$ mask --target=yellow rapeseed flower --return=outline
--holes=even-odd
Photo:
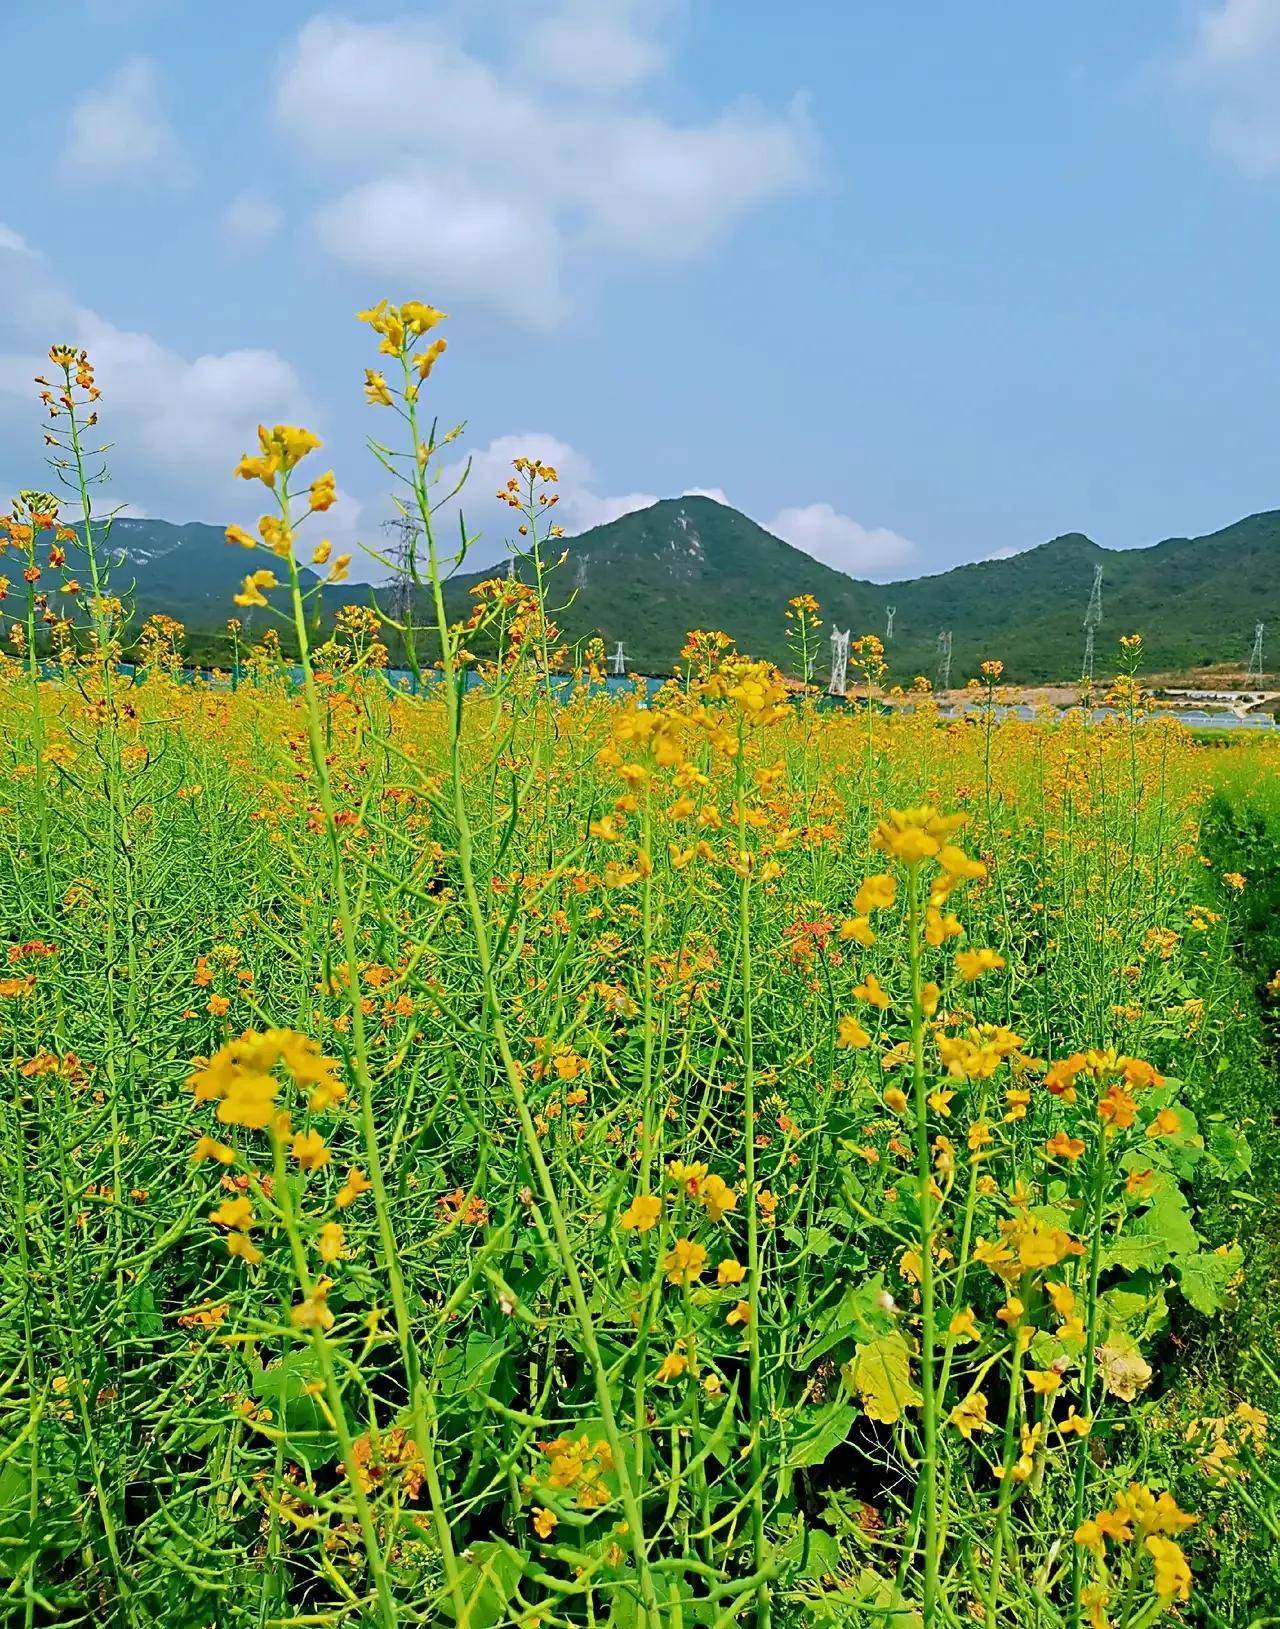
[[[322,1136],[313,1129],[305,1132],[299,1132],[294,1135],[291,1146],[291,1154],[304,1171],[310,1172],[319,1169],[330,1162],[331,1154]]]
[[[619,1218],[619,1226],[627,1231],[647,1232],[657,1224],[663,1203],[659,1197],[647,1194],[636,1195]]]
[[[838,1047],[860,1049],[870,1045],[871,1037],[868,1031],[853,1016],[845,1015],[838,1019],[836,1043]]]
[[[371,1188],[372,1184],[358,1167],[353,1167],[349,1170],[346,1180],[335,1196],[335,1204],[342,1209],[350,1207],[360,1196]]]
[[[989,1429],[987,1401],[984,1394],[980,1392],[973,1392],[951,1411],[950,1422],[966,1441],[970,1441],[975,1433]]]
[[[190,1157],[193,1163],[209,1159],[223,1165],[229,1165],[235,1163],[236,1153],[234,1149],[206,1135],[202,1135],[197,1141]]]
[[[684,1237],[679,1239],[663,1258],[662,1266],[668,1282],[674,1285],[689,1285],[703,1272],[707,1258],[707,1251],[701,1244]]]
[[[663,1358],[656,1373],[655,1377],[658,1382],[663,1383],[679,1378],[686,1372],[689,1366],[689,1361],[686,1355],[680,1351],[672,1351]]]

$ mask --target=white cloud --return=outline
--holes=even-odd
[[[705,488],[696,487],[686,489],[681,496],[697,496],[706,498],[725,506],[731,506],[730,501],[724,489],[719,487]]]
[[[814,142],[806,114],[798,102],[781,115],[747,104],[724,109],[705,122],[680,124],[624,98],[662,63],[666,5],[643,6],[628,0],[560,0],[521,19],[520,43],[558,58],[564,88],[516,71],[524,64],[473,52],[459,35],[438,21],[360,23],[332,15],[315,16],[301,28],[276,85],[276,117],[300,150],[328,176],[346,171],[350,183],[316,213],[320,241],[332,254],[372,276],[394,277],[432,298],[479,301],[536,327],[564,309],[563,274],[590,250],[653,263],[675,263],[708,253],[754,210],[806,184],[812,174]]]
[[[585,489],[571,495],[572,502],[566,513],[575,516],[571,531],[576,532],[583,531],[612,522],[627,514],[650,507],[659,501],[657,494],[636,492],[613,496],[597,496]]]
[[[572,201],[586,210],[588,236],[611,248],[643,260],[673,264],[708,253],[742,219],[767,200],[793,190],[805,174],[804,112],[798,103],[786,119],[777,119],[749,106],[724,112],[708,125],[679,129],[654,116],[629,116],[608,121],[591,135],[581,163],[567,163],[563,182]]]
[[[220,225],[224,239],[233,250],[248,254],[259,252],[275,239],[283,223],[283,212],[272,199],[255,189],[247,189],[233,198],[222,213]]]
[[[636,87],[663,66],[671,30],[671,13],[678,8],[668,0],[562,0],[547,13],[533,20],[521,44],[536,74],[592,96],[605,96]]]
[[[102,391],[102,432],[111,443],[112,496],[140,514],[170,514],[180,519],[222,517],[244,500],[230,474],[260,419],[306,421],[311,417],[294,367],[273,350],[251,348],[187,357],[144,333],[122,329],[91,308],[80,305],[34,250],[12,245],[16,235],[0,228],[0,443],[5,449],[7,487],[41,482],[40,412],[32,375],[48,369],[47,350],[51,342],[87,347]]]
[[[533,431],[497,437],[469,457],[470,467],[459,501],[470,534],[481,536],[468,560],[468,568],[480,569],[505,557],[505,541],[513,537],[520,518],[495,496],[511,476],[513,459],[524,455],[550,465],[557,470],[559,499],[551,518],[571,536],[658,502],[656,494],[637,492],[620,495],[603,495],[596,490],[598,483],[589,459],[575,447],[547,432]],[[442,544],[451,547],[457,535],[457,505],[451,504],[439,513],[437,534]],[[443,469],[437,491],[441,498],[453,488],[467,467],[468,458],[461,457]]]
[[[1204,105],[1213,146],[1249,175],[1261,178],[1280,173],[1280,4],[1277,0],[1218,0],[1208,4],[1201,2],[1197,8],[1190,47],[1174,66],[1174,84]]]
[[[318,212],[315,223],[320,242],[335,259],[375,279],[392,278],[409,288],[465,291],[467,297],[482,300],[512,320],[534,330],[549,326],[560,313],[559,246],[553,226],[533,203],[482,191],[438,175],[413,171],[372,180],[349,191]]]
[[[154,60],[139,55],[125,62],[102,86],[86,94],[72,109],[66,141],[58,164],[63,180],[88,184],[110,181],[184,181],[188,174],[188,163],[162,106],[160,78]]]
[[[803,506],[782,508],[766,525],[767,529],[821,562],[850,575],[873,578],[892,578],[915,554],[915,545],[903,536],[883,527],[867,528],[824,501]]]

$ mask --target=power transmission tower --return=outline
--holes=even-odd
[[[938,633],[937,644],[937,665],[935,679],[935,692],[941,692],[950,690],[952,657],[952,634],[950,630],[943,630]]]
[[[896,611],[896,607],[892,606],[887,606],[886,635],[886,643],[892,641],[893,637],[894,621]]]
[[[1255,626],[1253,642],[1249,658],[1246,680],[1246,688],[1264,689],[1263,673],[1263,644],[1265,625],[1260,620]]]
[[[586,586],[586,561],[584,555],[579,554],[576,562],[575,575],[575,590],[583,590]]]
[[[412,564],[418,527],[408,514],[382,522],[383,528],[393,535],[393,541],[387,552],[393,568],[391,595],[391,614],[402,623],[408,623],[412,609],[413,589]]]
[[[1084,621],[1085,641],[1081,677],[1082,684],[1092,684],[1094,677],[1094,658],[1095,630],[1102,622],[1102,590],[1103,568],[1100,564],[1095,567],[1093,583]]]
[[[832,670],[828,693],[833,696],[845,697],[847,688],[847,665],[850,642],[851,630],[840,631],[833,626],[831,637],[832,655]]]
[[[615,676],[625,676],[626,670],[626,662],[623,644],[620,640],[610,660],[610,673]]]

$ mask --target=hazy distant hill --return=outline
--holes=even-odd
[[[575,596],[558,620],[571,639],[601,633],[610,644],[622,640],[631,664],[646,671],[668,671],[688,628],[723,628],[744,649],[781,660],[785,657],[784,607],[789,596],[806,591],[818,598],[825,623],[884,636],[887,606],[895,606],[895,636],[888,648],[892,677],[907,681],[917,672],[934,675],[937,632],[946,627],[953,635],[953,682],[962,683],[986,656],[1000,656],[1013,681],[1071,679],[1079,673],[1083,617],[1096,563],[1104,566],[1104,621],[1098,636],[1099,672],[1108,671],[1117,637],[1137,629],[1145,635],[1149,669],[1187,668],[1218,661],[1244,662],[1256,620],[1269,622],[1280,639],[1280,511],[1254,515],[1205,538],[1171,539],[1142,550],[1106,551],[1081,534],[1067,534],[1016,556],[967,565],[936,576],[885,585],[859,581],[825,566],[780,540],[737,511],[703,497],[663,500],[565,542],[569,559],[555,575],[555,602]],[[252,557],[227,546],[217,526],[121,519],[112,534],[120,586],[134,582],[139,617],[160,609],[186,622],[198,651],[232,612],[231,595]],[[470,588],[491,570],[455,577],[446,595],[452,615],[465,614]],[[330,606],[368,596],[362,584],[325,592]]]

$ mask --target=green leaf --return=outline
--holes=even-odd
[[[1105,1330],[1125,1332],[1140,1340],[1150,1338],[1167,1323],[1168,1311],[1167,1300],[1159,1276],[1139,1271],[1132,1277],[1106,1291],[1100,1298]]]
[[[250,1387],[256,1399],[271,1409],[276,1423],[287,1431],[287,1453],[312,1466],[335,1462],[339,1456],[338,1445],[319,1401],[308,1389],[316,1386],[322,1381],[322,1372],[314,1348],[309,1345],[289,1351],[283,1358],[256,1372]]]
[[[844,1442],[857,1415],[857,1409],[850,1403],[836,1401],[821,1406],[799,1409],[797,1416],[802,1426],[800,1433],[792,1439],[785,1461],[786,1466],[791,1469],[821,1464],[834,1449]]]
[[[1231,1179],[1247,1174],[1252,1170],[1253,1160],[1252,1150],[1246,1135],[1227,1123],[1221,1122],[1213,1125],[1208,1137],[1208,1147],[1211,1158],[1215,1162],[1222,1177]]]
[[[1186,1202],[1176,1190],[1169,1190],[1157,1196],[1141,1220],[1143,1230],[1153,1232],[1166,1242],[1170,1256],[1196,1251],[1199,1241]]]
[[[459,1558],[458,1572],[463,1600],[463,1610],[469,1629],[490,1629],[509,1617],[508,1604],[517,1590],[526,1557],[507,1546],[494,1541],[478,1541],[469,1545]],[[450,1595],[446,1592],[439,1604],[441,1614],[451,1619],[455,1616]]]
[[[736,1402],[738,1393],[736,1382],[725,1395],[715,1425],[708,1432],[707,1425],[708,1416],[704,1412],[701,1449],[713,1460],[722,1465],[728,1464],[732,1456],[732,1442],[738,1426]]]
[[[795,1589],[794,1597],[802,1606],[804,1623],[819,1629],[847,1629],[850,1625],[879,1629],[921,1629],[922,1619],[918,1613],[904,1604],[903,1597],[892,1581],[868,1567],[863,1567],[851,1578],[844,1578],[832,1589]],[[795,1585],[806,1581],[797,1577]]]
[[[25,1444],[22,1453],[0,1467],[0,1536],[7,1541],[15,1540],[28,1527],[30,1516],[31,1480],[29,1446]]]
[[[129,1300],[130,1311],[135,1322],[135,1333],[154,1339],[164,1331],[164,1323],[157,1310],[155,1299],[149,1280],[141,1279],[132,1291]]]
[[[1179,1191],[1171,1186],[1158,1194],[1148,1209],[1128,1225],[1123,1233],[1104,1247],[1102,1257],[1103,1267],[1120,1266],[1132,1272],[1143,1268],[1154,1270],[1164,1266],[1172,1257],[1196,1251],[1199,1241],[1190,1214]]]
[[[1131,1272],[1143,1269],[1158,1270],[1169,1260],[1168,1244],[1156,1235],[1137,1229],[1113,1240],[1102,1248],[1101,1263],[1103,1268],[1118,1266]]]
[[[490,1382],[506,1351],[505,1343],[479,1333],[470,1333],[464,1343],[450,1347],[439,1369],[440,1390],[443,1396],[452,1397],[468,1393],[475,1394],[481,1399],[490,1389]]]
[[[902,1334],[895,1331],[867,1344],[858,1344],[854,1358],[843,1366],[842,1375],[849,1390],[858,1394],[866,1417],[890,1425],[897,1421],[905,1408],[918,1405],[921,1399],[911,1385],[909,1348]]]
[[[1243,1265],[1244,1253],[1240,1246],[1234,1244],[1224,1251],[1199,1252],[1181,1257],[1175,1264],[1182,1293],[1196,1310],[1207,1316],[1218,1312],[1224,1304],[1227,1285]]]
[[[872,1340],[892,1330],[892,1316],[880,1303],[884,1293],[884,1282],[880,1274],[862,1284],[849,1288],[834,1307],[825,1310],[819,1315],[807,1344],[799,1345],[792,1366],[799,1370],[809,1369],[823,1356],[841,1343]]]
[[[775,1552],[776,1559],[784,1573],[795,1582],[817,1580],[839,1573],[841,1559],[839,1545],[834,1535],[822,1528],[805,1526],[802,1521],[796,1529]]]

